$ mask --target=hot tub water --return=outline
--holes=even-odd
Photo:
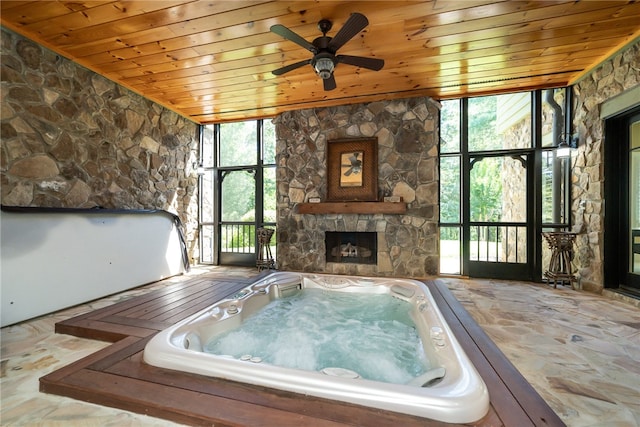
[[[370,295],[330,292],[317,289],[304,289],[291,296],[274,300],[257,313],[247,318],[239,327],[215,337],[204,346],[204,351],[219,355],[228,355],[239,359],[244,355],[259,357],[261,361],[282,367],[315,371],[336,367],[351,370],[364,379],[400,384],[404,384],[425,373],[430,367],[423,350],[423,344],[410,317],[411,304],[386,294]]]

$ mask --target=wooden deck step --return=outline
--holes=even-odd
[[[357,405],[155,367],[145,364],[142,358],[144,346],[154,334],[246,286],[255,279],[230,278],[210,274],[170,286],[58,323],[55,332],[115,342],[110,346],[39,379],[41,391],[158,417],[189,425],[244,426],[407,426],[443,426],[441,422]],[[489,414],[473,426],[564,426],[562,422],[468,314],[442,282],[426,282],[446,320],[487,385],[492,400]]]

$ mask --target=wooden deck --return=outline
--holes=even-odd
[[[56,325],[56,332],[115,343],[110,346],[41,378],[40,391],[157,417],[189,425],[242,426],[433,426],[452,425],[412,416],[261,387],[158,368],[145,364],[142,360],[143,347],[155,333],[239,290],[254,280],[222,277],[214,275],[202,276],[61,322]],[[426,282],[450,326],[487,385],[491,399],[491,408],[487,416],[473,426],[561,426],[565,425],[467,313],[442,282]]]

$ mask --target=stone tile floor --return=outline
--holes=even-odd
[[[508,281],[443,278],[454,294],[493,340],[568,426],[614,426],[627,427],[640,426],[640,309],[631,303],[564,287],[553,288],[544,284]],[[198,274],[215,273],[247,277],[256,273],[255,269],[198,266],[189,273],[1,329],[0,402],[0,426],[170,426],[174,423],[116,409],[94,405],[58,396],[38,392],[38,378],[109,345],[104,343],[54,333],[54,323],[165,286],[189,279]]]
[[[576,427],[603,426],[635,427],[640,425],[640,309],[633,304],[561,286],[556,289],[545,284],[491,280],[446,279],[449,288],[475,320],[567,425]]]

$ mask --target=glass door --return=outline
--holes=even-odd
[[[469,275],[473,277],[508,278],[530,279],[531,273],[529,262],[532,251],[531,244],[532,240],[529,213],[532,212],[528,191],[533,182],[532,166],[530,161],[531,155],[527,153],[511,154],[476,155],[470,157],[468,171],[469,175],[468,220],[463,230],[465,237],[465,251]]]
[[[251,166],[246,168],[219,170],[219,191],[220,205],[219,238],[219,263],[223,265],[250,265],[255,264],[256,256],[256,225],[255,220],[256,168]]]
[[[607,119],[605,123],[605,188],[606,214],[604,218],[605,229],[604,238],[604,286],[640,296],[640,105],[629,112]]]
[[[640,116],[636,116],[631,119],[629,127],[629,176],[628,181],[629,219],[629,226],[626,232],[629,252],[626,286],[631,288],[640,292]]]
[[[466,195],[463,202],[463,256],[469,276],[478,277],[531,279],[532,237],[531,215],[533,210],[530,191],[534,188],[532,105],[532,96],[530,92],[474,98],[468,99],[465,113],[467,153],[464,157],[466,165],[464,169],[463,184]]]

